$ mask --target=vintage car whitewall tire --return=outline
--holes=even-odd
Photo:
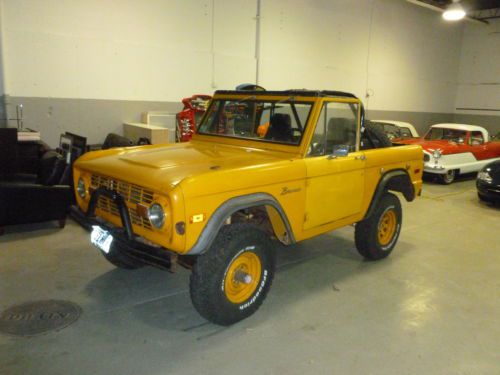
[[[365,258],[369,260],[378,260],[386,257],[391,253],[395,246],[401,230],[402,218],[402,211],[400,201],[396,195],[386,192],[379,201],[373,214],[364,220],[356,224],[355,229],[355,242],[358,252]]]
[[[454,182],[457,175],[458,174],[456,170],[448,170],[447,172],[443,174],[439,174],[438,177],[439,181],[443,184],[448,185]]]
[[[275,270],[275,256],[272,242],[268,235],[254,226],[247,224],[232,224],[222,228],[211,247],[203,254],[198,257],[192,271],[190,282],[190,294],[194,306],[201,316],[216,324],[223,325],[230,325],[248,317],[258,309],[266,297],[273,279]]]

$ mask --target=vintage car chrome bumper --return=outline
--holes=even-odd
[[[440,159],[435,158],[429,151],[425,150],[424,151],[424,172],[426,173],[439,174],[443,174],[447,173],[447,169],[439,162]]]
[[[426,163],[424,163],[424,172],[426,173],[443,174],[447,173],[448,169],[444,166],[439,164],[433,164],[430,162]]]

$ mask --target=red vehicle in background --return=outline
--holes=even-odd
[[[182,102],[184,106],[183,110],[176,115],[177,122],[176,137],[177,142],[185,142],[190,141],[203,115],[206,111],[208,104],[212,97],[210,95],[196,94],[191,97],[182,99]]]
[[[500,159],[500,142],[492,141],[490,136],[486,129],[482,127],[473,125],[445,123],[441,124],[432,125],[424,137],[420,138],[414,138],[403,140],[398,140],[396,144],[418,144],[422,146],[424,155],[424,173],[437,176],[443,184],[451,184],[459,174],[463,174],[477,172],[487,164]]]

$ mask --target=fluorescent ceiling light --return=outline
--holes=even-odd
[[[459,4],[455,2],[449,6],[443,13],[442,16],[445,20],[450,21],[455,21],[463,19],[465,17],[466,13],[460,4]]]

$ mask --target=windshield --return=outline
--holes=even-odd
[[[249,97],[237,100],[221,99],[213,101],[207,113],[198,130],[198,134],[204,134],[281,143],[295,145],[300,144],[312,108],[313,102],[296,102],[291,96],[278,101],[258,100],[254,97]]]
[[[444,128],[431,128],[425,136],[425,140],[446,140],[459,143],[459,142],[463,142],[466,136],[466,131],[454,129]]]

